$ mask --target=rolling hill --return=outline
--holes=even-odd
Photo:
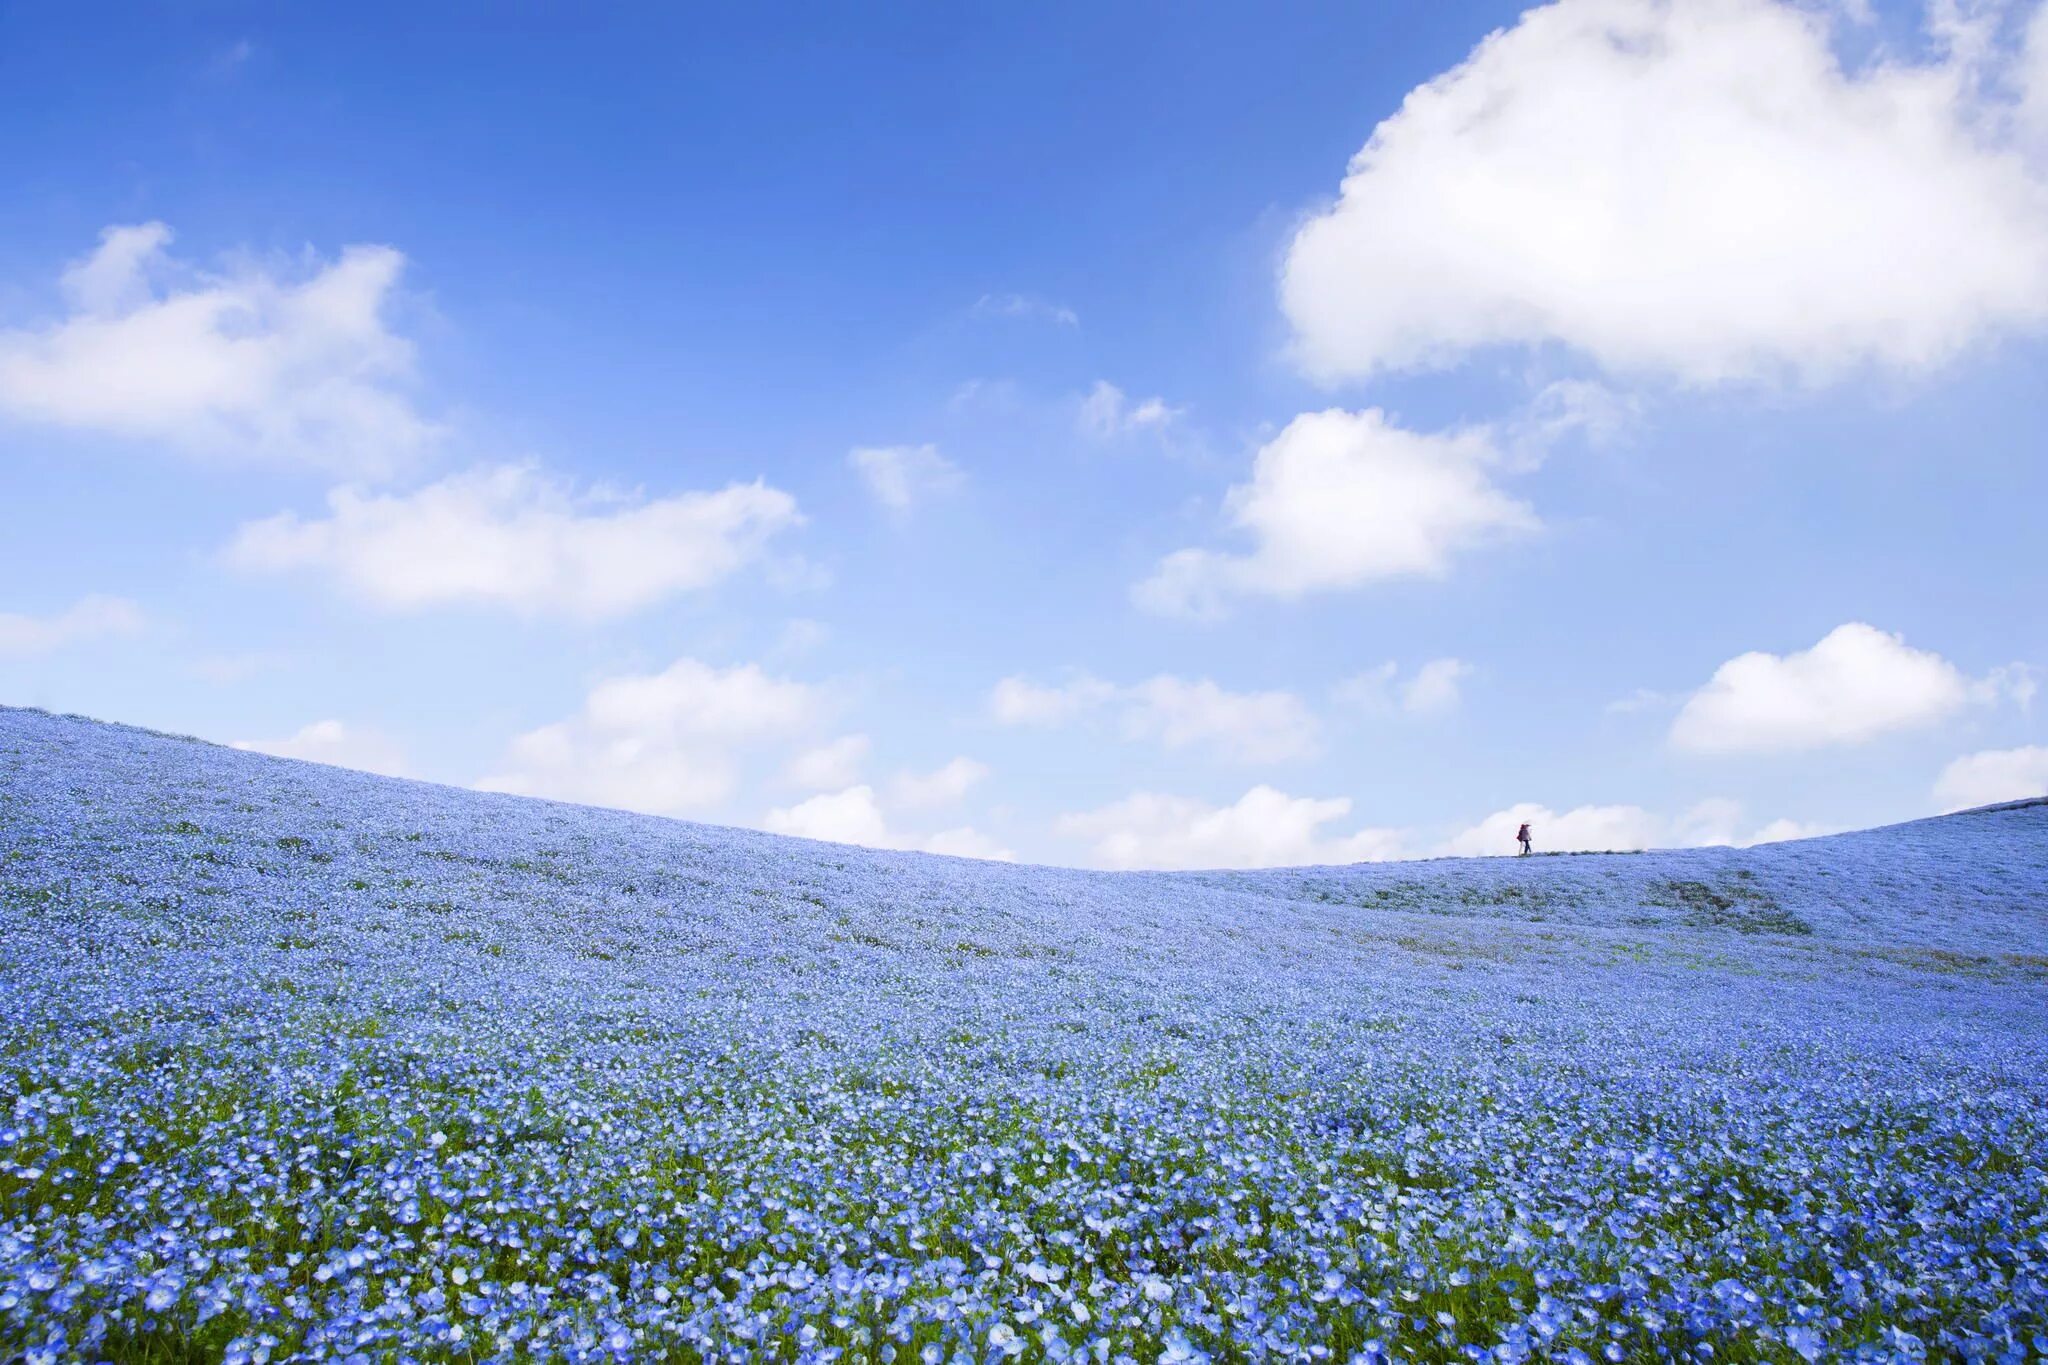
[[[76,718],[0,709],[0,1358],[40,1359],[1489,1359],[2022,1358],[2048,1335],[2048,802],[2018,803],[1873,831],[1756,848],[1201,873],[1098,873],[883,852],[367,776]]]

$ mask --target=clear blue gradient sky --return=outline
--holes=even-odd
[[[1889,821],[2048,787],[2034,673],[2047,663],[2048,24],[2037,5],[1944,8],[1567,0],[1526,14],[1509,5],[638,8],[0,6],[0,697],[385,771],[863,842],[1102,865],[1220,865],[1511,850],[1512,825],[1533,818],[1540,848],[1746,840]]]

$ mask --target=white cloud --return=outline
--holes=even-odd
[[[759,482],[647,500],[600,492],[581,493],[527,465],[477,468],[405,494],[378,494],[347,487],[330,492],[328,516],[306,521],[289,512],[242,526],[228,550],[229,562],[250,570],[316,569],[331,574],[358,597],[384,608],[413,610],[455,603],[485,603],[529,613],[558,613],[587,618],[614,617],[716,582],[761,556],[770,537],[803,521],[791,496]]]
[[[1065,326],[1079,326],[1078,314],[1070,307],[1029,294],[1005,293],[982,295],[971,310],[974,316],[1048,321]]]
[[[403,255],[385,246],[351,246],[331,263],[315,263],[298,279],[245,262],[219,274],[204,273],[167,257],[170,230],[160,223],[107,228],[98,249],[66,270],[60,284],[70,309],[61,319],[38,328],[0,332],[0,412],[25,421],[168,444],[191,452],[293,462],[370,477],[401,467],[434,439],[437,429],[415,410],[405,391],[413,370],[412,345],[387,327],[384,315],[403,268]]]
[[[1373,713],[1392,712],[1398,705],[1395,683],[1399,673],[1399,665],[1393,661],[1388,661],[1343,680],[1332,689],[1333,699],[1341,706]]]
[[[1679,705],[1684,698],[1646,688],[1638,688],[1627,696],[1607,703],[1602,709],[1608,714],[1625,715],[1666,709]]]
[[[1530,822],[1535,848],[1547,851],[1621,851],[1647,848],[1667,843],[1665,822],[1636,805],[1584,806],[1560,813],[1536,803],[1521,803],[1492,814],[1444,842],[1439,851],[1447,856],[1481,856],[1516,851],[1515,834],[1520,824]]]
[[[1402,845],[1398,832],[1366,828],[1347,836],[1328,837],[1322,828],[1350,813],[1350,800],[1294,797],[1259,784],[1230,806],[1218,807],[1187,797],[1140,793],[1099,809],[1060,816],[1055,827],[1058,834],[1087,842],[1093,863],[1113,869],[1183,869],[1280,866],[1352,862],[1400,856]]]
[[[703,811],[730,797],[738,781],[736,753],[746,747],[789,739],[814,724],[824,706],[818,690],[803,683],[771,677],[754,664],[719,669],[685,657],[660,673],[609,678],[592,687],[578,715],[522,734],[512,741],[500,770],[477,783],[480,788],[669,815]]]
[[[312,722],[286,738],[233,741],[232,748],[392,776],[408,776],[411,768],[399,744],[374,729],[349,726],[334,718]]]
[[[1534,848],[1540,852],[1630,851],[1653,848],[1751,844],[1808,837],[1825,831],[1782,818],[1745,833],[1743,808],[1732,800],[1710,798],[1672,819],[1633,805],[1581,806],[1560,813],[1539,803],[1520,803],[1496,812],[1442,842],[1434,851],[1441,856],[1511,855],[1517,851],[1516,831],[1523,822],[1530,823]]]
[[[0,658],[39,656],[72,644],[100,638],[134,634],[143,628],[144,618],[140,608],[129,599],[100,595],[88,595],[58,614],[45,616],[0,612]]]
[[[859,772],[870,751],[870,739],[864,734],[850,734],[818,747],[807,750],[793,758],[784,769],[783,778],[789,785],[813,791],[833,790],[850,787],[859,781]]]
[[[892,784],[892,796],[897,803],[910,807],[929,807],[950,805],[959,801],[972,789],[987,778],[991,771],[987,765],[965,756],[958,756],[929,773],[901,773]]]
[[[1007,725],[1056,725],[1065,723],[1115,697],[1119,690],[1110,683],[1082,674],[1059,686],[1044,686],[1016,676],[1001,679],[992,691],[990,702],[991,715],[1000,723]]]
[[[997,840],[966,825],[937,832],[924,839],[921,845],[923,851],[936,854],[993,861],[1016,862],[1016,854]]]
[[[2023,133],[2031,142],[2036,153],[2048,153],[2048,5],[2038,5],[2026,31],[2022,58],[2017,74],[2017,83],[2021,94],[2020,123]]]
[[[1615,373],[1662,373],[1693,384],[1787,374],[1818,382],[1859,363],[1926,370],[1988,333],[2037,326],[2048,314],[2048,188],[1996,131],[2009,120],[1966,50],[1921,65],[1886,59],[1846,71],[1833,53],[1829,15],[1772,0],[1677,4],[1653,0],[1566,0],[1527,11],[1513,28],[1489,36],[1461,65],[1411,92],[1350,163],[1338,202],[1299,229],[1282,270],[1281,293],[1303,367],[1324,378],[1451,362],[1482,346],[1563,343]],[[2048,107],[2034,76],[2027,108]]]
[[[1300,415],[1256,454],[1251,482],[1232,488],[1225,501],[1232,522],[1255,542],[1249,554],[1183,548],[1162,560],[1154,575],[1133,590],[1138,605],[1167,614],[1212,616],[1237,596],[1295,598],[1312,591],[1348,588],[1395,577],[1442,575],[1455,555],[1498,537],[1533,529],[1538,522],[1529,508],[1498,489],[1489,473],[1500,458],[1488,433],[1476,430],[1430,435],[1393,427],[1378,409],[1352,412],[1334,410]]]
[[[1631,805],[1583,806],[1560,812],[1538,803],[1522,803],[1500,810],[1446,838],[1434,841],[1419,830],[1369,827],[1344,836],[1326,833],[1324,828],[1350,814],[1350,800],[1293,797],[1261,784],[1232,805],[1219,807],[1188,797],[1140,793],[1094,811],[1066,814],[1055,822],[1055,833],[1087,843],[1089,861],[1101,867],[1174,869],[1291,866],[1445,856],[1514,855],[1516,828],[1528,821],[1538,852],[1599,851],[1714,845],[1746,845],[1819,835],[1825,829],[1781,819],[1751,829],[1740,804],[1723,798],[1704,801],[1672,818]]]
[[[2004,750],[1988,750],[1960,757],[1948,764],[1935,783],[1934,794],[1945,812],[1978,806],[2048,795],[2048,746],[2031,746]]]
[[[1014,860],[1014,853],[970,827],[959,827],[923,837],[906,835],[891,829],[872,786],[858,785],[842,791],[815,796],[793,806],[771,810],[764,819],[764,828],[774,833],[875,848],[917,850],[998,861]]]
[[[1115,709],[1122,734],[1129,739],[1154,741],[1169,749],[1206,745],[1233,759],[1255,763],[1302,757],[1315,752],[1317,733],[1315,717],[1298,697],[1285,691],[1231,692],[1208,679],[1190,680],[1162,674],[1139,684],[1120,686],[1083,674],[1058,687],[1044,687],[1017,676],[1001,680],[991,694],[990,712],[1001,723],[1012,725],[1060,725],[1100,708]]]
[[[1182,410],[1167,405],[1162,398],[1155,396],[1134,402],[1128,399],[1121,389],[1105,380],[1099,380],[1080,404],[1077,423],[1084,434],[1099,440],[1110,440],[1127,434],[1165,429],[1180,417]]]
[[[1811,649],[1780,656],[1754,651],[1722,663],[1709,682],[1686,701],[1670,730],[1670,742],[1679,749],[1698,753],[1796,751],[1860,743],[1886,732],[1930,726],[1970,704],[2032,693],[2026,670],[2001,670],[1975,682],[1938,654],[1909,647],[1902,638],[1857,621],[1835,628]]]
[[[958,467],[941,455],[934,444],[855,448],[848,455],[849,464],[860,474],[874,498],[892,514],[906,515],[921,501],[956,489],[964,479]]]
[[[1529,471],[1541,465],[1556,448],[1575,439],[1592,448],[1608,445],[1624,434],[1640,418],[1641,402],[1590,380],[1557,380],[1542,386],[1512,418],[1502,424],[1497,437],[1505,454],[1503,465]]]
[[[1332,692],[1338,704],[1370,712],[1386,713],[1398,708],[1414,715],[1444,715],[1456,709],[1462,700],[1462,683],[1474,670],[1462,660],[1446,657],[1425,662],[1406,681],[1400,681],[1398,664],[1390,661],[1340,682]]]
[[[1456,709],[1461,699],[1462,682],[1471,672],[1470,666],[1454,657],[1426,662],[1407,685],[1403,694],[1403,707],[1411,713],[1427,715],[1443,714]]]
[[[880,848],[900,847],[890,834],[873,788],[863,784],[832,793],[821,793],[792,806],[770,810],[763,823],[769,832],[805,838]]]
[[[1818,837],[1835,831],[1831,827],[1783,818],[1772,821],[1753,832],[1746,842],[1749,846]]]
[[[1295,695],[1282,691],[1233,693],[1206,679],[1190,681],[1163,674],[1126,690],[1122,724],[1127,737],[1153,740],[1170,749],[1206,744],[1233,758],[1253,764],[1307,756],[1315,751],[1317,725],[1306,706]]]

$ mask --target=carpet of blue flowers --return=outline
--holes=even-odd
[[[0,710],[0,1360],[650,1360],[2024,1360],[2048,1353],[2048,805],[2015,806],[1854,836],[1764,848],[1188,875],[1095,874],[869,851],[370,777],[37,712]]]

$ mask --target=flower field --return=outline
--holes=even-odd
[[[1761,848],[1204,874],[1102,874],[871,851],[365,776],[40,712],[0,710],[0,1361],[744,1360],[2027,1360],[2048,1356],[2048,803],[1999,808],[1879,831]]]

